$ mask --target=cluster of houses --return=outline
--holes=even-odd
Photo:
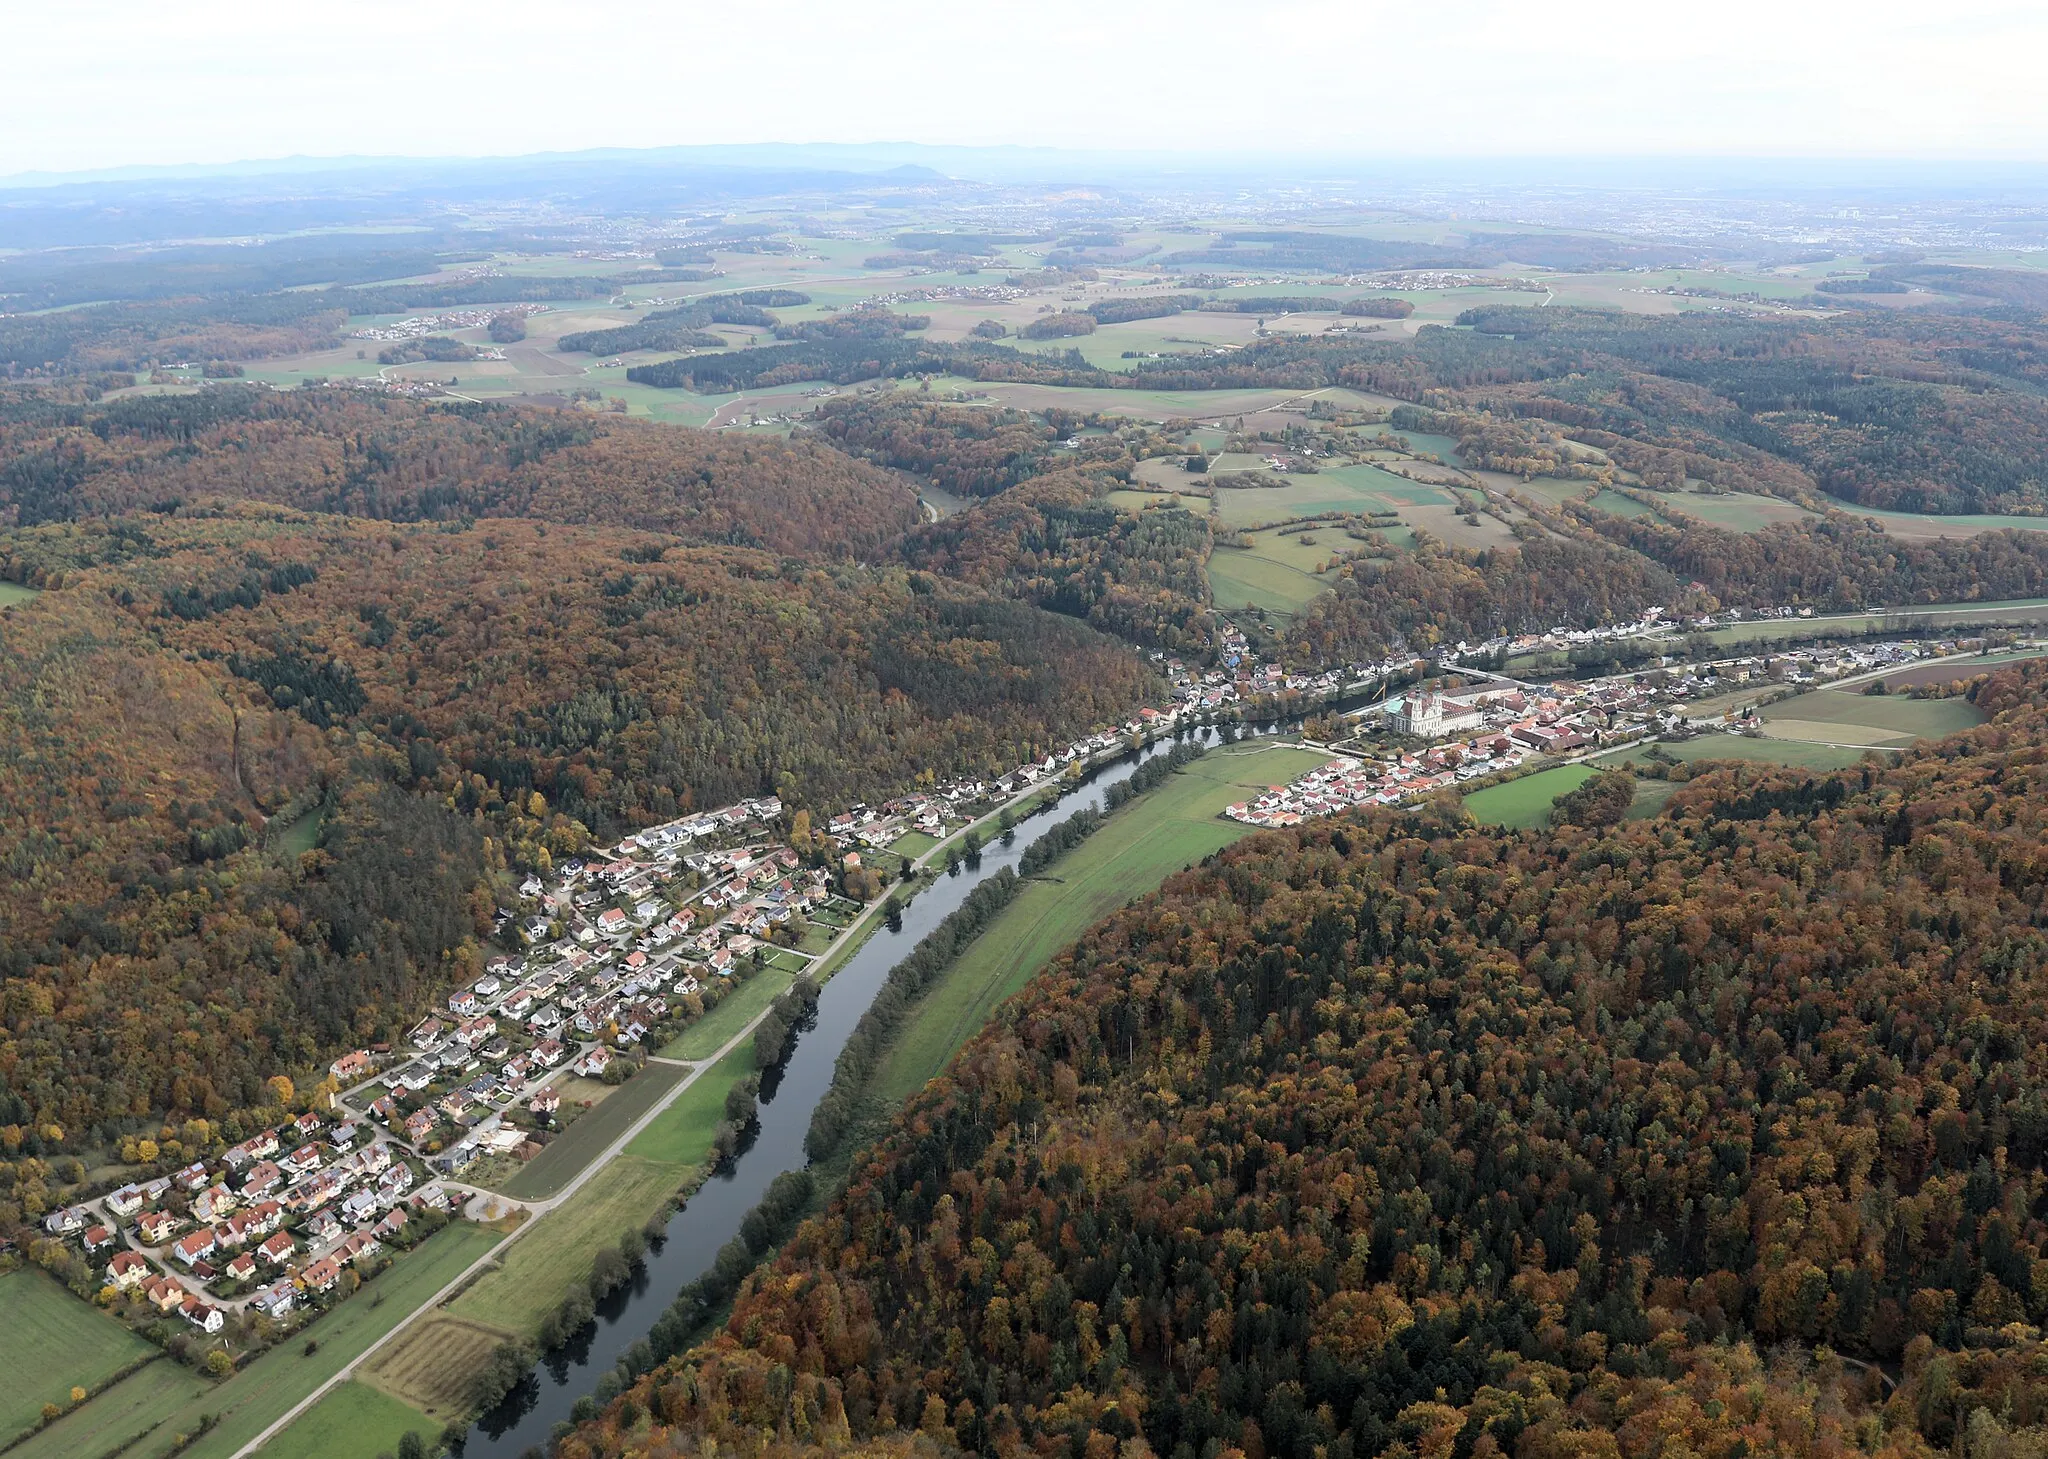
[[[390,324],[364,327],[350,332],[349,338],[368,341],[391,342],[412,339],[459,329],[485,327],[497,316],[509,314],[528,317],[548,311],[549,306],[534,303],[500,305],[486,309],[466,309],[405,318]]]
[[[384,1241],[407,1224],[407,1206],[441,1203],[437,1190],[414,1191],[415,1171],[380,1141],[356,1148],[361,1128],[310,1113],[232,1146],[215,1161],[196,1161],[171,1174],[123,1186],[98,1200],[54,1210],[43,1221],[49,1235],[76,1240],[89,1259],[105,1261],[105,1280],[115,1291],[138,1296],[161,1313],[177,1313],[204,1333],[219,1333],[231,1308],[244,1304],[275,1319],[287,1315],[310,1293],[331,1291],[345,1268],[381,1251]],[[339,1065],[367,1057],[353,1054]]]

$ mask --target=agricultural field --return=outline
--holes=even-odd
[[[505,1195],[522,1199],[546,1197],[557,1193],[676,1085],[689,1071],[673,1064],[649,1063],[641,1072],[621,1086],[589,1112],[579,1117],[499,1188]]]
[[[699,1061],[714,1054],[755,1016],[765,1009],[791,985],[795,974],[769,966],[755,973],[746,981],[731,989],[720,1002],[691,1024],[660,1053],[663,1058]]]
[[[1660,743],[1657,750],[1684,763],[1720,760],[1762,762],[1822,771],[1855,766],[1869,751],[1865,749],[1792,740],[1713,734],[1679,742]],[[1638,746],[1595,757],[1591,763],[1604,769],[1629,764],[1644,765],[1648,746]]]
[[[681,1185],[688,1168],[624,1153],[608,1165],[602,1178],[589,1181],[570,1199],[538,1219],[530,1230],[507,1247],[500,1263],[423,1326],[432,1326],[454,1317],[512,1333],[530,1333],[572,1287],[586,1278],[595,1249],[614,1242],[625,1230],[643,1225]],[[409,1380],[402,1370],[378,1379],[399,1392]],[[376,1366],[380,1371],[388,1366],[386,1354],[380,1354]]]
[[[1588,766],[1577,764],[1551,768],[1479,790],[1465,797],[1465,806],[1480,823],[1512,829],[1524,829],[1544,825],[1555,800],[1590,779],[1596,772]]]
[[[0,1388],[0,1444],[36,1424],[45,1403],[69,1407],[71,1389],[79,1386],[89,1392],[125,1367],[157,1351],[113,1318],[84,1302],[39,1270],[23,1269],[0,1277],[0,1311],[7,1318],[0,1326],[0,1370],[8,1379]],[[175,1368],[174,1360],[159,1359]]]
[[[1773,737],[1834,745],[1888,747],[1904,746],[1920,738],[1939,738],[1983,722],[1985,716],[1964,699],[1916,699],[1895,695],[1868,695],[1855,688],[1821,688],[1766,706],[1760,714]]]
[[[406,1432],[417,1432],[423,1441],[433,1441],[446,1420],[433,1418],[361,1381],[342,1382],[257,1452],[265,1459],[335,1459],[338,1455],[394,1452]]]
[[[118,1449],[126,1459],[165,1459],[181,1436],[197,1433],[203,1415],[218,1415],[219,1423],[181,1452],[196,1459],[226,1459],[324,1382],[352,1362],[501,1239],[500,1232],[459,1221],[431,1238],[318,1322],[309,1333],[319,1345],[310,1356],[299,1341],[286,1342],[251,1361],[233,1377],[217,1386],[186,1371],[182,1382],[157,1372],[177,1367],[169,1362],[153,1363],[11,1451],[22,1459],[74,1459]]]
[[[1831,501],[1832,505],[1849,514],[1877,521],[1887,534],[1906,540],[1926,540],[1964,538],[1994,530],[2048,531],[2048,517],[1979,514],[1933,515],[1878,509],[1843,501]]]
[[[1127,901],[1153,891],[1167,877],[1250,832],[1254,828],[1221,818],[1222,808],[1272,784],[1283,783],[1328,759],[1324,754],[1283,746],[1211,751],[1109,819],[1103,827],[1026,886],[922,1001],[901,1031],[874,1080],[874,1095],[892,1104],[921,1088],[984,1023],[990,1013],[1086,928]]]
[[[703,1074],[626,1147],[625,1154],[669,1165],[686,1166],[702,1162],[709,1150],[713,1134],[724,1113],[724,1101],[732,1086],[756,1067],[752,1040],[743,1042]]]
[[[1207,562],[1207,569],[1218,608],[1250,608],[1293,615],[1326,591],[1336,575],[1327,565],[1339,554],[1361,546],[1341,527],[1323,523],[1304,523],[1296,526],[1250,534],[1251,547],[1216,546]]]
[[[1780,498],[1749,493],[1732,492],[1723,494],[1691,493],[1662,496],[1672,510],[1725,530],[1746,533],[1760,531],[1780,523],[1798,523],[1816,520],[1816,515],[1794,503]]]
[[[1965,682],[1994,668],[2045,657],[2041,649],[2033,648],[1938,660],[1883,675],[1882,680],[1890,691],[1896,692],[1916,686],[1931,684],[1949,684],[1959,680]]]
[[[411,1414],[415,1409],[427,1417],[418,1423],[444,1424],[467,1409],[474,1379],[509,1332],[439,1312],[412,1327],[380,1351],[361,1371],[361,1382],[383,1402]],[[332,1395],[294,1424],[294,1428],[319,1417]],[[347,1447],[350,1452],[372,1453],[367,1444],[352,1442]]]

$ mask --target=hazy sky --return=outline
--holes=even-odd
[[[986,4],[946,0],[733,0],[358,0],[315,6],[268,0],[65,0],[11,6],[0,56],[0,172],[335,154],[500,154],[593,147],[756,141],[876,141],[1412,155],[1707,153],[2048,159],[2048,4],[1979,0],[1907,5],[1881,0],[1729,0],[1680,6],[1632,0],[1484,1],[1442,9],[1375,0],[1055,0]]]

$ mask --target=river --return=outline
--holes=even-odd
[[[829,1087],[836,1058],[891,970],[984,879],[1005,866],[1014,869],[1025,847],[1052,822],[1087,806],[1100,807],[1106,787],[1129,777],[1143,759],[1170,749],[1176,740],[1164,739],[1088,773],[1081,783],[1019,822],[1008,844],[994,839],[956,875],[942,874],[903,910],[899,929],[883,924],[822,988],[814,1025],[802,1031],[781,1072],[762,1082],[756,1138],[730,1165],[711,1176],[670,1221],[658,1249],[650,1246],[632,1281],[602,1302],[595,1323],[568,1346],[542,1359],[528,1379],[479,1420],[464,1451],[465,1459],[499,1459],[546,1447],[556,1424],[569,1418],[571,1407],[658,1319],[682,1287],[706,1271],[777,1174],[806,1164],[803,1143],[814,1108]],[[1208,745],[1217,743],[1216,731],[1204,729],[1190,735]],[[1244,730],[1246,736],[1276,733],[1287,725]]]

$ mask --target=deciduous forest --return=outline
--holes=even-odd
[[[2048,1312],[2040,1165],[2048,1140],[2042,1028],[2048,679],[2008,669],[1977,687],[1986,727],[1884,764],[1823,776],[1750,765],[1699,774],[1650,822],[1485,832],[1449,801],[1419,816],[1376,813],[1240,842],[1094,930],[1034,983],[910,1106],[837,1198],[741,1289],[728,1324],[705,1346],[655,1367],[561,1444],[563,1455],[916,1451],[929,1443],[1004,1456],[1597,1455],[2032,1453],[2048,1410],[2038,1325]]]

